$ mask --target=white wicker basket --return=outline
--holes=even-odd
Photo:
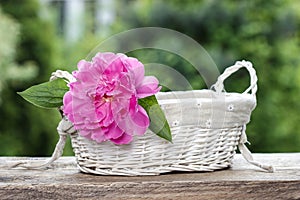
[[[220,99],[213,91],[204,90],[200,91],[161,93],[157,95],[160,104],[165,112],[167,120],[170,124],[171,131],[173,138],[173,143],[170,143],[158,137],[149,130],[143,136],[135,137],[131,144],[121,146],[115,145],[110,142],[98,143],[85,138],[76,133],[72,135],[72,143],[73,149],[77,158],[78,166],[83,172],[110,175],[151,175],[174,171],[210,171],[229,167],[241,135],[244,129],[244,124],[248,122],[250,114],[255,105],[255,98],[251,95],[242,95],[238,94],[226,96],[226,101],[224,98]],[[213,120],[210,115],[214,112],[218,113],[222,112],[227,115],[224,123],[224,120],[217,118]],[[217,120],[221,126],[216,127],[212,124]],[[242,118],[240,112],[244,113]],[[187,98],[190,96],[195,96],[192,98]],[[230,110],[232,106],[235,110]]]
[[[226,69],[223,74],[219,76],[217,81],[210,90],[199,90],[180,92],[173,92],[159,93],[157,96],[158,101],[163,110],[170,125],[171,131],[173,138],[173,143],[170,143],[160,138],[149,130],[142,136],[136,136],[130,144],[126,145],[115,145],[110,142],[97,143],[80,136],[74,129],[72,124],[64,118],[60,123],[58,127],[60,138],[52,157],[49,161],[42,165],[36,166],[23,165],[23,167],[32,168],[46,166],[61,156],[67,135],[71,136],[72,145],[77,161],[78,168],[83,172],[101,175],[125,175],[129,176],[146,175],[155,175],[175,171],[211,171],[230,167],[237,145],[247,161],[268,171],[273,171],[273,167],[266,165],[262,165],[254,161],[249,151],[244,144],[247,142],[245,131],[246,125],[250,120],[250,115],[256,104],[257,79],[255,70],[250,62],[242,61]],[[223,83],[226,78],[244,66],[249,71],[250,77],[250,87],[242,94],[225,92]],[[55,75],[59,77],[66,76],[60,71]]]
[[[256,105],[257,77],[251,63],[243,61],[244,62],[237,62],[234,66],[227,68],[223,74],[218,78],[217,83],[212,87],[216,90],[199,90],[180,92],[175,92],[159,93],[157,96],[158,101],[162,108],[170,125],[171,131],[173,138],[173,143],[170,143],[158,137],[149,130],[143,136],[135,137],[132,143],[120,146],[112,144],[111,142],[98,143],[85,138],[76,133],[71,134],[72,140],[72,146],[77,158],[77,163],[80,170],[84,172],[102,175],[154,175],[174,171],[211,171],[226,168],[230,166],[237,146],[239,144],[242,134],[245,134],[245,125],[249,122],[251,113]],[[250,74],[251,80],[250,86],[243,94],[224,92],[223,82],[230,75],[242,67],[246,67]]]

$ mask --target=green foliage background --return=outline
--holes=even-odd
[[[247,127],[248,138],[251,143],[250,149],[255,152],[275,152],[300,151],[299,115],[300,107],[300,56],[300,31],[300,1],[266,1],[262,0],[242,1],[225,0],[219,1],[148,1],[133,1],[120,16],[120,20],[125,23],[126,29],[147,26],[155,26],[169,28],[186,34],[201,44],[208,52],[221,71],[226,67],[232,65],[234,61],[243,59],[250,60],[256,68],[259,80],[257,97],[258,105],[252,116],[252,121]],[[138,55],[148,61],[147,56],[153,59],[160,59],[159,63],[167,63],[185,75],[195,89],[201,89],[207,87],[199,78],[188,64],[163,52],[142,52],[137,52],[133,55]],[[225,82],[227,91],[236,91],[241,92],[249,85],[249,76],[245,70],[233,75],[229,80]]]
[[[163,27],[173,29],[185,34],[194,39],[205,48],[222,72],[225,67],[232,65],[235,61],[244,59],[252,61],[256,69],[259,80],[257,97],[258,105],[252,115],[252,121],[247,127],[248,138],[251,143],[250,149],[255,152],[275,152],[300,151],[300,117],[299,113],[300,107],[300,54],[300,2],[291,0],[282,1],[278,0],[267,1],[263,0],[240,1],[228,0],[210,0],[188,1],[173,0],[167,1],[155,0],[115,1],[115,21],[111,28],[111,34],[134,28],[148,26]],[[86,22],[87,26],[82,37],[78,42],[71,44],[66,44],[54,21],[42,19],[39,13],[41,8],[39,2],[35,0],[16,0],[12,1],[0,1],[0,21],[6,20],[9,25],[0,23],[0,48],[6,43],[10,48],[12,53],[0,58],[1,76],[6,78],[0,79],[3,86],[0,96],[2,100],[0,107],[0,155],[24,155],[33,156],[50,155],[57,139],[56,126],[59,120],[59,113],[54,110],[45,110],[32,106],[19,97],[16,93],[34,84],[47,81],[52,71],[59,68],[63,69],[74,70],[77,62],[88,54],[103,38],[92,30],[89,17]],[[186,77],[195,89],[202,89],[207,87],[197,74],[194,68],[184,60],[173,54],[166,52],[154,50],[140,50],[129,53],[146,62],[152,61],[172,66]],[[225,84],[227,91],[243,91],[250,80],[246,71],[240,71],[232,76]],[[4,69],[11,68],[12,64],[20,70],[28,69],[29,62],[32,70],[25,79],[9,78]],[[14,34],[13,41],[3,40],[4,35]],[[69,144],[65,155],[71,155],[71,149]],[[92,1],[87,1],[90,9],[94,5]],[[1,64],[4,59],[10,63]],[[8,25],[16,28],[8,29]],[[55,3],[51,9],[55,10]]]
[[[44,110],[34,107],[23,100],[16,92],[21,91],[33,84],[39,83],[49,79],[49,76],[54,69],[53,67],[57,65],[57,47],[58,39],[55,34],[55,30],[53,25],[39,18],[38,14],[39,8],[39,3],[33,0],[25,1],[1,1],[0,4],[4,13],[10,18],[20,25],[20,32],[18,40],[11,48],[15,48],[15,62],[21,65],[28,63],[33,63],[36,67],[36,75],[30,79],[24,80],[7,80],[4,88],[1,93],[2,102],[0,106],[0,114],[1,118],[0,123],[0,155],[26,155],[31,156],[35,155],[39,156],[48,154],[52,151],[57,139],[56,126],[59,117],[58,113],[53,110]],[[2,32],[8,35],[14,33],[8,31],[7,27],[0,27]],[[7,42],[1,39],[1,42]],[[24,68],[20,65],[20,69]]]

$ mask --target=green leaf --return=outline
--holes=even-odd
[[[172,142],[172,137],[169,125],[163,112],[160,107],[156,98],[155,95],[151,95],[153,96],[146,97],[138,100],[139,105],[141,105],[146,111],[150,119],[150,124],[149,129],[160,137],[165,139],[168,141]]]
[[[47,82],[37,85],[33,86],[22,92],[18,92],[18,94],[24,98],[24,99],[37,106],[45,108],[55,108],[59,107],[64,104],[63,103],[63,97],[64,95],[69,89],[66,82],[62,79],[58,79],[51,81]]]

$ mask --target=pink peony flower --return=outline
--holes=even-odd
[[[152,76],[144,76],[144,65],[135,58],[128,57],[124,54],[104,53],[98,53],[90,62],[83,60],[78,63],[78,70],[72,73],[77,81],[69,83],[70,90],[64,95],[63,104],[63,112],[79,132],[83,136],[96,141],[101,142],[109,140],[116,144],[126,144],[132,141],[133,135],[140,135],[144,134],[149,125],[149,118],[145,110],[138,103],[138,99],[146,97],[156,93],[161,89],[158,86],[158,80]]]

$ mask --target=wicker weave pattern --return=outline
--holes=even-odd
[[[205,129],[193,126],[187,126],[185,127],[172,127],[171,129],[173,136],[173,144],[166,142],[159,138],[149,131],[144,136],[138,137],[129,145],[116,146],[108,142],[100,144],[89,140],[77,134],[72,135],[72,143],[73,149],[77,158],[77,162],[80,169],[84,172],[105,175],[127,175],[131,176],[142,175],[157,175],[163,173],[174,171],[211,171],[228,167],[231,165],[231,161],[233,157],[242,131],[242,127],[218,130],[212,129]]]

